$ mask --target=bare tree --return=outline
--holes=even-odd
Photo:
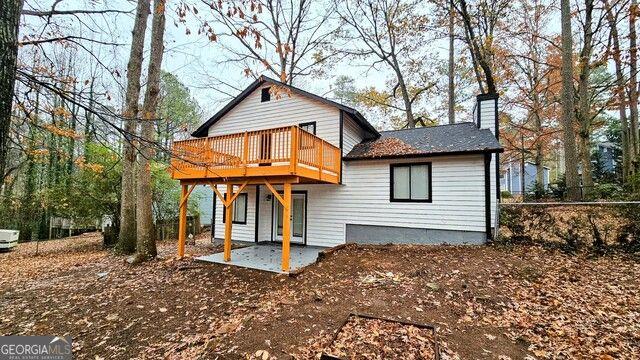
[[[629,139],[629,128],[626,105],[627,101],[625,79],[620,43],[620,37],[618,31],[618,12],[614,13],[614,9],[610,4],[608,0],[604,0],[607,21],[610,29],[610,44],[611,48],[609,52],[614,61],[616,80],[616,87],[615,94],[617,98],[617,105],[621,124],[622,158],[623,156],[622,170],[623,182],[627,180],[631,170]]]
[[[594,120],[601,111],[595,102],[598,94],[604,90],[608,91],[615,83],[607,84],[601,90],[602,84],[594,84],[592,77],[593,69],[605,64],[607,59],[606,50],[611,37],[603,32],[607,12],[600,9],[593,0],[584,0],[584,7],[581,12],[585,15],[580,19],[582,44],[579,54],[577,74],[578,78],[576,95],[577,99],[576,115],[579,125],[580,160],[582,171],[582,182],[584,190],[584,195],[589,196],[593,192],[594,182],[592,173],[591,152],[592,146],[591,137],[593,133]],[[603,56],[594,56],[594,48],[596,53],[606,54]]]
[[[525,154],[530,155],[536,166],[536,193],[541,194],[544,190],[545,145],[548,141],[549,133],[546,128],[550,122],[545,115],[545,111],[553,107],[554,96],[550,90],[550,73],[557,68],[543,60],[548,56],[545,31],[551,11],[551,6],[546,5],[539,0],[523,0],[518,2],[516,10],[520,15],[509,32],[514,39],[515,49],[508,55],[514,75],[509,79],[505,80],[518,91],[512,91],[505,97],[516,107],[523,109],[526,113],[526,119],[518,124],[509,124],[514,128],[519,130],[517,134],[511,135],[507,133],[501,139],[519,150],[521,163],[524,168]]]
[[[632,0],[629,9],[629,67],[630,77],[628,83],[629,108],[630,112],[629,117],[630,122],[629,137],[630,150],[629,157],[632,168],[632,173],[638,171],[638,158],[640,150],[638,139],[638,79],[638,54],[637,43],[636,20],[638,9],[637,0]]]
[[[143,108],[143,119],[141,125],[141,150],[138,158],[137,197],[137,237],[136,260],[141,261],[153,258],[157,255],[156,242],[156,236],[153,224],[153,205],[150,163],[155,154],[153,145],[155,141],[155,129],[154,122],[157,117],[160,88],[160,73],[164,50],[165,14],[165,0],[155,0],[154,5],[147,84]]]
[[[481,1],[473,8],[468,4],[466,0],[458,0],[454,2],[454,6],[461,18],[465,34],[465,40],[468,46],[479,88],[482,93],[489,93],[493,94],[497,93],[497,89],[495,77],[495,61],[494,42],[499,23],[507,16],[511,1],[509,0],[497,0]]]
[[[13,97],[16,74],[16,64],[18,52],[18,33],[20,14],[23,7],[23,0],[2,0],[0,3],[0,174],[1,178],[0,187],[4,184],[6,164],[7,165],[9,131],[10,127]]]
[[[449,9],[448,35],[449,41],[448,68],[448,119],[450,124],[455,123],[455,52],[454,46],[455,34],[454,22],[455,24],[455,11],[453,3],[453,0],[450,0]]]
[[[134,253],[136,245],[136,196],[135,177],[136,151],[134,142],[135,138],[129,134],[136,134],[137,121],[139,109],[140,86],[145,35],[150,7],[150,0],[138,0],[134,25],[130,52],[127,70],[127,82],[124,113],[125,125],[125,141],[123,145],[123,158],[121,204],[119,237],[117,247],[121,253]]]
[[[588,195],[593,189],[594,181],[593,183],[591,160],[591,144],[590,137],[592,132],[591,125],[591,112],[589,86],[589,79],[591,72],[591,58],[593,47],[593,20],[594,4],[593,0],[585,0],[585,16],[583,24],[583,44],[579,55],[578,72],[579,75],[577,93],[578,103],[576,109],[576,117],[580,125],[579,135],[580,143],[580,160],[582,171],[581,176],[585,195]]]
[[[422,95],[436,86],[436,82],[427,76],[421,76],[419,71],[424,71],[425,64],[427,57],[424,53],[425,30],[429,19],[418,12],[418,2],[407,2],[399,0],[386,0],[375,2],[370,2],[358,0],[340,2],[338,13],[347,30],[352,32],[343,32],[342,37],[348,41],[342,52],[351,56],[367,58],[371,57],[375,59],[371,64],[372,68],[381,63],[392,70],[394,77],[391,82],[392,88],[389,94],[384,94],[380,100],[376,93],[367,98],[372,101],[388,107],[393,107],[404,112],[407,126],[413,129],[420,121],[424,124],[426,119],[417,117],[414,110],[414,105]],[[393,105],[389,100],[398,96],[401,100],[402,106]]]
[[[296,78],[311,75],[321,65],[337,53],[331,50],[330,38],[335,30],[330,20],[334,13],[332,7],[309,0],[294,0],[286,2],[275,0],[265,0],[245,2],[233,1],[215,1],[201,0],[211,11],[194,11],[194,7],[184,3],[180,6],[179,13],[183,19],[191,11],[201,22],[199,33],[203,33],[224,50],[219,54],[226,58],[217,65],[227,65],[240,66],[246,75],[256,77],[265,73],[279,79],[288,84],[292,84]],[[214,76],[218,82],[227,86],[233,86],[219,76]],[[207,18],[207,14],[211,14],[212,18]],[[212,24],[216,24],[215,30]]]
[[[565,175],[569,200],[580,200],[580,191],[577,167],[577,159],[575,143],[575,133],[573,125],[574,117],[574,99],[573,76],[573,44],[571,27],[571,9],[569,0],[561,0],[561,25],[562,59],[561,76],[562,74],[562,93],[561,97],[562,105],[562,120],[564,139]]]
[[[16,61],[19,47],[35,46],[40,47],[45,44],[62,43],[77,46],[85,50],[89,49],[83,44],[87,42],[106,45],[114,45],[81,36],[59,34],[58,28],[55,21],[55,17],[74,16],[80,20],[80,15],[92,16],[97,15],[129,13],[127,11],[112,9],[81,9],[59,10],[55,7],[62,1],[54,1],[50,9],[46,10],[35,8],[33,3],[26,3],[22,0],[8,0],[0,2],[0,89],[0,140],[0,174],[3,184],[7,173],[7,167],[8,142],[11,125],[11,111],[16,80],[27,86],[32,85],[40,87],[45,92],[56,88],[53,82],[41,84],[49,80],[43,80],[43,73],[33,77],[33,72],[19,71]],[[18,41],[18,31],[22,17],[43,19],[47,22],[35,39],[25,35],[22,40]],[[39,5],[36,1],[35,5]]]

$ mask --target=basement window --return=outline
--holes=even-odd
[[[232,224],[246,224],[247,212],[247,193],[240,193],[233,203],[233,211]],[[223,206],[223,218],[222,222],[225,223],[226,221],[226,207]],[[226,192],[225,197],[226,199]]]
[[[431,188],[431,163],[411,163],[409,164],[392,164],[390,167],[390,202],[431,202],[432,189]]]
[[[270,91],[270,87],[266,87],[261,89],[261,102],[266,102],[270,101],[271,97]]]

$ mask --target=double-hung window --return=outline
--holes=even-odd
[[[242,193],[238,195],[233,204],[232,223],[237,224],[246,224],[247,210],[247,193]],[[223,223],[227,222],[226,221],[226,212],[223,207]],[[227,196],[225,192],[225,198]]]
[[[392,164],[390,168],[390,201],[395,202],[431,202],[431,163],[411,163],[409,164]]]

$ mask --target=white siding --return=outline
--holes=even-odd
[[[482,129],[489,129],[495,136],[495,123],[497,114],[496,113],[496,99],[490,99],[488,100],[483,100],[478,102],[478,106],[480,110],[480,118],[481,116],[480,127]],[[476,123],[477,125],[477,118]]]
[[[270,102],[261,102],[261,88],[258,88],[226,114],[216,123],[209,128],[207,135],[211,136],[243,132],[249,130],[257,130],[294,125],[307,122],[316,122],[316,135],[338,147],[340,134],[339,127],[339,109],[294,93],[289,94],[283,91],[277,96],[272,94]]]
[[[266,186],[260,186],[260,205],[259,212],[260,216],[259,227],[259,233],[258,235],[259,241],[270,241],[272,237],[271,235],[272,231],[272,211],[273,201],[278,201],[271,196],[272,200],[270,201],[266,201],[266,196],[272,193]],[[293,185],[293,190],[298,190],[298,186]],[[309,207],[313,206],[310,203]],[[281,186],[278,188],[282,188]]]
[[[496,111],[496,105],[497,99],[490,99],[478,101],[478,108],[480,112],[481,121],[480,122],[480,129],[489,129],[495,136],[496,130],[496,118],[498,115]],[[496,168],[496,155],[492,154],[490,167],[491,187],[491,211],[492,227],[494,226],[496,219],[497,198],[496,193],[497,189],[496,184],[497,169]]]
[[[243,191],[243,193],[247,193],[247,219],[246,224],[232,224],[232,240],[237,241],[254,241],[255,237],[255,203],[256,197],[255,186],[248,185]],[[223,216],[223,211],[224,207],[219,198],[216,197],[216,207],[215,230],[215,238],[222,239],[224,238],[224,223],[222,222]],[[226,186],[222,185],[217,185],[220,192],[224,195],[226,191]]]
[[[485,232],[485,184],[483,155],[464,156],[438,157],[428,159],[344,162],[343,171],[343,185],[316,184],[312,185],[294,185],[294,190],[304,190],[308,191],[307,228],[307,245],[334,246],[345,242],[345,224],[372,225]],[[339,110],[335,108],[296,94],[282,94],[278,100],[274,95],[271,101],[262,103],[260,99],[261,90],[257,89],[209,129],[209,136],[276,127],[316,121],[316,135],[338,146],[340,141]],[[432,203],[405,203],[389,201],[389,190],[390,163],[397,162],[426,161],[432,161]],[[246,225],[233,224],[232,239],[238,241],[255,241],[256,187],[251,185],[244,191],[248,193]],[[261,185],[259,204],[259,223],[258,236],[260,241],[271,241],[273,199],[267,201],[268,189]],[[343,134],[344,154],[363,139],[363,132],[349,116],[345,116]],[[224,226],[222,222],[223,205],[217,199],[215,238],[224,238]],[[491,166],[491,180],[492,218],[495,217],[496,184],[495,179],[495,154]],[[495,124],[495,115],[490,119],[483,117],[483,127]],[[492,100],[480,105],[482,110],[489,105],[494,115],[494,102]]]
[[[371,161],[345,162],[344,185],[294,185],[293,190],[304,190],[308,191],[307,245],[334,246],[345,242],[345,224],[392,226],[485,232],[484,203],[484,164],[482,155],[447,157],[427,159],[432,162],[432,203],[390,203],[389,198],[390,185],[389,181],[390,161]],[[260,204],[259,241],[271,241],[272,202],[278,200],[265,201],[268,190],[261,186]],[[242,232],[243,239],[234,229],[233,239],[253,241],[254,237],[253,232]],[[223,231],[219,233],[216,225],[217,237],[223,237]],[[250,199],[250,219],[253,206]],[[413,161],[425,161],[425,159],[417,159]],[[395,162],[406,162],[404,159]]]
[[[349,115],[345,113],[343,120],[343,124],[344,128],[343,133],[343,154],[345,155],[350,152],[355,145],[359,143],[363,140],[365,136],[364,132]]]

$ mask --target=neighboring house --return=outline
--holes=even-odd
[[[602,172],[606,173],[615,174],[617,166],[617,157],[616,153],[618,150],[617,145],[611,142],[602,142],[596,144],[595,149]]]
[[[519,195],[523,194],[522,187],[522,182],[523,180],[521,176],[522,164],[518,161],[515,160],[503,165],[504,172],[503,170],[501,177],[501,190],[515,195]],[[535,164],[531,162],[525,162],[524,167],[524,189],[525,193],[533,192],[536,181],[537,173],[537,168]],[[546,191],[549,187],[549,178],[550,168],[545,166],[543,168],[543,186]]]
[[[198,200],[199,216],[200,214],[199,222],[202,227],[208,227],[212,225],[213,221],[213,202],[215,195],[212,190],[208,185],[199,185],[194,189],[193,194],[197,195]]]
[[[230,259],[230,241],[283,242],[283,270],[288,270],[288,243],[322,246],[333,246],[346,243],[364,243],[481,244],[492,237],[499,194],[496,155],[503,150],[497,139],[497,96],[479,95],[474,121],[440,126],[379,132],[356,110],[266,77],[261,77],[193,133],[194,139],[175,143],[174,150],[184,158],[173,160],[173,178],[181,180],[185,199],[194,184],[210,184],[218,193],[212,206],[215,213],[214,236],[228,241]],[[233,195],[226,194],[226,183],[235,184]],[[234,204],[229,212],[225,211],[222,199]],[[228,212],[232,218],[232,224],[227,223]]]

